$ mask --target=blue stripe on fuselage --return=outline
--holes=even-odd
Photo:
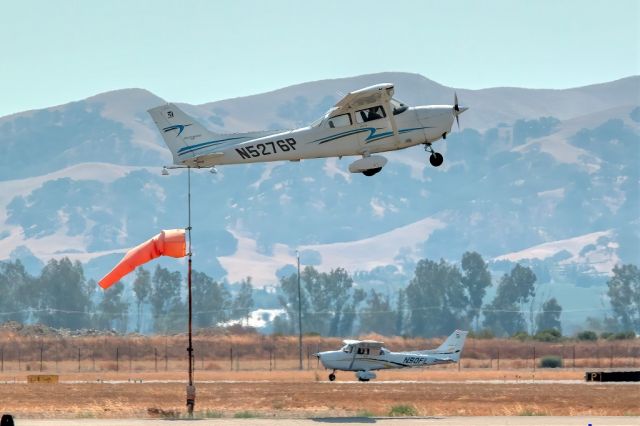
[[[209,141],[197,144],[184,147],[179,150],[177,154],[182,155],[196,151],[207,147],[216,145],[225,142],[234,140],[247,139],[251,139],[247,137],[232,137],[234,138],[229,138],[217,140]]]
[[[355,129],[351,130],[340,133],[313,141],[312,143],[316,143],[321,144],[333,141],[345,137],[364,132],[369,132],[369,135],[365,138],[365,143],[367,143],[385,138],[393,135],[393,131],[390,131],[382,133],[375,133],[382,128],[365,127],[367,128]],[[402,129],[398,130],[398,134],[402,134],[417,130],[421,130],[426,128],[430,128],[428,125],[427,127],[423,127]]]

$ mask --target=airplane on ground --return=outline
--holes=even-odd
[[[455,330],[437,349],[402,352],[392,352],[383,347],[383,342],[367,340],[344,340],[345,345],[340,350],[320,352],[315,354],[326,369],[333,369],[332,373],[328,377],[330,381],[334,381],[336,377],[335,373],[337,370],[344,371],[354,371],[359,381],[365,382],[376,378],[374,370],[418,367],[459,362],[464,344],[468,331]]]
[[[286,160],[295,161],[306,159],[351,156],[363,157],[349,164],[349,172],[371,176],[381,171],[387,162],[385,157],[373,154],[402,149],[421,144],[430,152],[429,162],[436,168],[443,163],[443,156],[431,147],[432,143],[448,135],[455,119],[459,125],[458,116],[468,109],[458,105],[457,95],[454,95],[454,105],[433,105],[409,107],[393,98],[394,84],[385,83],[368,87],[348,93],[322,117],[308,126],[294,130],[280,131],[263,131],[244,133],[220,134],[209,131],[171,103],[153,108],[149,112],[172,153],[174,165],[164,167],[163,174],[168,174],[167,168],[212,168],[213,173],[217,165],[237,164]]]

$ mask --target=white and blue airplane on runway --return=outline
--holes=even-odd
[[[464,344],[468,331],[455,330],[437,349],[402,352],[392,352],[383,347],[383,342],[367,340],[343,340],[345,345],[340,350],[320,352],[315,354],[326,369],[333,370],[329,377],[329,381],[334,381],[336,377],[335,373],[337,370],[344,371],[354,371],[359,381],[368,381],[377,377],[373,370],[419,367],[459,362]]]
[[[371,176],[381,171],[387,162],[387,158],[374,154],[402,149],[421,144],[430,152],[429,162],[436,168],[443,163],[443,156],[431,147],[432,143],[446,136],[451,130],[453,123],[467,108],[458,106],[458,98],[454,94],[454,105],[436,105],[409,107],[393,98],[394,84],[384,83],[351,92],[345,96],[321,118],[306,127],[285,131],[264,131],[230,134],[220,134],[209,131],[183,112],[174,103],[151,108],[149,112],[172,153],[174,164],[163,169],[163,173],[167,174],[167,168],[191,167],[196,168],[213,168],[218,165],[237,164],[286,160],[295,161],[306,159],[351,156],[363,157],[349,164],[349,172]]]

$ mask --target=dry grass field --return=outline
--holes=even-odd
[[[635,385],[563,384],[491,384],[469,383],[387,383],[381,382],[357,383],[299,382],[226,382],[198,384],[197,410],[200,415],[232,417],[243,413],[249,416],[274,417],[299,417],[365,415],[387,416],[394,407],[409,406],[419,415],[499,415],[619,415],[640,415],[640,387]],[[185,387],[181,383],[89,384],[63,384],[54,385],[12,384],[0,385],[0,412],[10,412],[21,417],[60,418],[104,417],[109,418],[124,418],[158,416],[172,417],[184,415]]]
[[[196,407],[199,415],[207,417],[225,416],[301,417],[355,415],[387,415],[394,407],[406,406],[418,415],[640,415],[640,385],[584,383],[584,370],[592,368],[640,368],[640,341],[544,343],[527,341],[468,339],[460,365],[378,372],[377,380],[369,383],[354,382],[354,373],[338,372],[336,384],[327,382],[327,371],[317,364],[313,352],[340,347],[340,338],[304,337],[304,371],[298,371],[296,338],[254,335],[199,334],[195,339],[195,376],[198,392]],[[168,417],[184,415],[185,386],[187,365],[185,336],[84,336],[74,337],[5,333],[0,335],[0,412],[10,412],[23,417],[50,418],[85,418]],[[395,337],[365,336],[385,341],[392,350],[436,347],[442,339],[404,339]],[[59,373],[61,384],[26,384],[26,375]],[[565,369],[543,369],[539,367],[540,358],[547,355],[562,356]]]

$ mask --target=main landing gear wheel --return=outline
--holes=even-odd
[[[365,379],[359,378],[357,379],[361,382],[368,382],[369,380],[370,379]]]
[[[330,381],[335,381],[336,377],[337,376],[333,373],[330,373],[328,377]]]
[[[431,154],[429,158],[430,164],[435,167],[439,167],[443,162],[444,161],[443,156],[439,153],[434,151],[432,147],[431,148],[431,143],[425,143],[424,146],[425,151],[430,152]]]
[[[434,152],[430,155],[429,160],[431,165],[435,167],[439,167],[443,162],[444,160],[442,154],[441,154],[437,152]]]

